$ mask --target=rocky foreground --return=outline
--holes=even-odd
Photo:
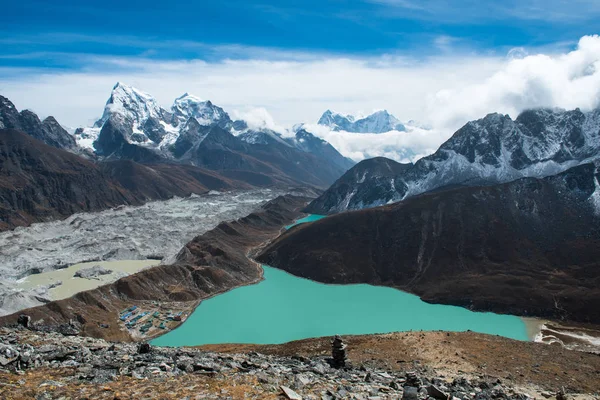
[[[559,400],[570,398],[592,398],[598,394],[600,380],[576,381],[581,387],[577,388],[566,374],[558,377],[554,383],[524,385],[511,375],[516,368],[530,368],[520,363],[523,352],[513,353],[514,366],[498,374],[433,367],[422,358],[397,360],[392,367],[379,353],[382,345],[364,345],[369,341],[392,344],[398,351],[403,345],[399,337],[421,340],[426,334],[414,333],[350,337],[347,348],[349,360],[339,354],[341,346],[339,342],[331,360],[331,338],[315,339],[274,346],[262,346],[264,352],[248,351],[250,347],[238,346],[239,352],[218,352],[205,349],[152,347],[146,344],[114,343],[87,337],[35,332],[22,328],[18,329],[2,328],[0,332],[0,397],[4,399],[93,399],[98,398],[121,399],[224,399],[260,398],[317,399],[396,399],[414,400],[511,399],[552,398]],[[583,367],[596,368],[591,374],[600,374],[600,357],[569,351],[570,356],[555,355],[554,363],[559,370],[564,368],[573,373],[572,355]],[[480,343],[484,335],[432,333],[422,345],[434,350],[440,342],[434,336],[447,337],[450,341],[465,335],[469,342]],[[549,366],[543,356],[534,367],[542,371]],[[552,350],[550,346],[528,343],[539,351]],[[446,349],[441,346],[436,353],[443,356]],[[387,356],[397,356],[394,351],[387,351]],[[324,346],[329,346],[329,353],[323,352]],[[369,359],[364,357],[368,352],[373,356]],[[500,339],[510,344],[518,342]],[[310,347],[313,354],[306,353]]]

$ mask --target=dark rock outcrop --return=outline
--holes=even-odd
[[[4,229],[67,216],[77,212],[100,210],[123,204],[141,204],[140,200],[113,182],[106,179],[97,166],[91,162],[71,153],[51,147],[23,133],[13,130],[0,130],[0,229]]]
[[[71,135],[58,123],[54,117],[50,116],[41,121],[36,114],[29,110],[24,110],[19,113],[13,103],[5,97],[0,96],[0,129],[11,129],[23,131],[33,137],[49,145],[57,148],[75,151],[77,147],[75,138]]]

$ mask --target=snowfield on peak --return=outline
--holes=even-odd
[[[343,131],[359,133],[382,133],[392,131],[406,131],[405,126],[394,116],[389,114],[387,110],[383,110],[377,111],[365,117],[358,117],[348,114],[344,114],[327,110],[321,117],[318,122],[319,125],[327,126],[333,130],[338,131]]]
[[[176,142],[189,120],[193,119],[197,121],[199,126],[211,126],[216,125],[226,129],[231,129],[232,122],[227,113],[221,108],[192,94],[186,93],[175,99],[169,111],[159,105],[158,101],[151,95],[135,88],[119,82],[113,88],[110,96],[105,106],[102,117],[96,122],[92,128],[79,128],[75,135],[82,147],[100,150],[93,144],[102,133],[104,127],[110,122],[111,126],[116,126],[123,135],[126,142],[156,150],[163,153],[166,158],[170,158],[167,149]]]
[[[186,93],[175,100],[171,110],[174,117],[178,122],[178,124],[186,123],[190,118],[194,118],[202,125],[209,125],[216,123],[226,126],[231,123],[231,121],[227,113],[221,108],[214,105],[209,101],[204,101],[197,97]]]
[[[95,127],[101,127],[111,114],[116,113],[122,114],[133,122],[135,127],[141,130],[142,124],[150,118],[154,118],[161,119],[165,111],[159,105],[157,101],[150,95],[142,91],[122,83],[118,82],[113,89],[110,97],[106,105],[102,118],[96,122]]]

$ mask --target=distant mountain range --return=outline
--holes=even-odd
[[[132,87],[119,83],[113,89],[104,109],[103,115],[92,127],[76,129],[75,136],[80,146],[90,148],[103,159],[128,159],[133,161],[158,163],[165,162],[193,165],[218,171],[224,175],[237,179],[250,172],[276,176],[283,180],[322,187],[326,187],[355,163],[344,157],[326,142],[305,131],[296,132],[295,137],[282,137],[279,133],[266,129],[250,129],[245,121],[233,121],[222,108],[187,93],[175,100],[170,110],[163,109],[152,96]]]
[[[338,113],[328,110],[319,119],[318,124],[326,126],[336,131],[343,131],[359,133],[382,133],[392,131],[405,131],[406,127],[395,117],[386,110],[381,110],[361,118],[357,118],[351,115]]]
[[[425,192],[456,186],[489,185],[506,182],[525,177],[543,177],[559,173],[577,165],[597,159],[600,154],[600,108],[586,113],[578,109],[570,111],[542,109],[524,111],[513,121],[508,115],[490,114],[482,119],[469,122],[460,129],[433,154],[423,158],[412,164],[399,164],[394,161],[378,158],[363,161],[348,171],[321,196],[310,204],[307,210],[312,213],[327,214],[377,206],[406,199]]]

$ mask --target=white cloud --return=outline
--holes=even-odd
[[[244,120],[250,129],[269,129],[285,136],[288,134],[288,130],[283,126],[276,123],[272,115],[263,107],[256,108],[248,108],[240,110],[233,110],[230,114],[231,118],[235,120],[239,119]]]
[[[523,109],[543,107],[558,107],[568,109],[581,108],[587,110],[598,107],[600,100],[600,36],[586,36],[580,40],[577,49],[566,54],[554,55],[538,54],[509,59],[496,73],[481,82],[477,82],[458,88],[437,91],[430,99],[428,106],[429,122],[435,127],[443,127],[455,129],[469,120],[479,118],[492,111],[508,114],[515,118]]]
[[[304,128],[315,135],[324,139],[333,145],[343,155],[357,161],[368,158],[383,156],[403,163],[412,162],[435,151],[438,145],[446,139],[447,135],[441,131],[429,130],[408,125],[406,132],[393,131],[377,134],[370,134],[339,131],[332,131],[327,127],[314,124],[306,124]]]
[[[480,118],[491,112],[509,113],[513,118],[524,109],[533,107],[592,108],[598,106],[600,99],[600,38],[595,36],[582,37],[576,49],[569,52],[536,54],[535,49],[520,49],[507,56],[488,56],[448,51],[439,56],[419,60],[387,55],[363,59],[342,58],[332,55],[270,59],[267,53],[257,53],[262,59],[229,60],[212,63],[200,60],[186,61],[162,61],[114,57],[80,56],[77,61],[83,66],[78,71],[62,71],[0,68],[0,93],[9,98],[21,109],[30,108],[42,116],[53,115],[66,126],[78,126],[88,124],[99,116],[115,82],[123,81],[154,95],[163,106],[170,107],[173,99],[187,91],[212,101],[234,115],[242,116],[258,126],[266,126],[277,131],[299,122],[315,123],[326,108],[351,113],[385,108],[404,122],[413,118],[433,128],[429,131],[416,129],[381,135],[368,135],[328,132],[318,133],[344,154],[356,159],[380,155],[402,160],[433,151],[458,128],[469,120]],[[443,44],[452,43],[447,39],[441,39]],[[409,146],[413,153],[402,151]]]

